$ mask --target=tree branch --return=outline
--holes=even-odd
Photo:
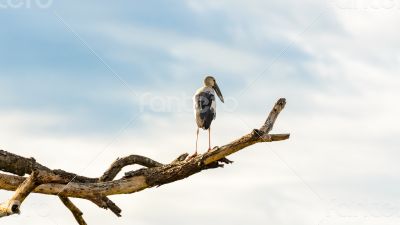
[[[83,214],[70,200],[69,198],[61,196],[59,196],[59,197],[62,202],[71,212],[78,223],[80,225],[87,225],[87,224],[83,218],[82,216]]]
[[[26,179],[19,185],[11,199],[5,203],[0,206],[0,217],[8,216],[13,214],[20,213],[20,206],[25,199],[35,188],[44,183],[49,183],[56,182],[60,184],[67,184],[69,181],[60,176],[44,171],[34,170],[30,176]]]
[[[14,154],[0,149],[0,170],[11,173],[21,176],[31,173],[36,170],[45,171],[54,175],[52,176],[57,176],[59,180],[63,180],[65,185],[66,184],[73,181],[79,183],[94,183],[99,181],[99,178],[91,178],[82,176],[62,170],[58,169],[52,170],[40,164],[33,158],[27,158],[20,156]],[[106,209],[110,209],[117,217],[121,216],[121,209],[113,202],[107,197],[101,197],[96,196],[88,199],[100,207]],[[0,183],[3,179],[0,179]]]
[[[28,195],[39,185],[38,180],[38,171],[34,171],[30,176],[21,183],[10,200],[0,206],[0,217],[8,216],[13,214],[20,213],[20,209],[19,208],[21,204]]]
[[[132,165],[136,164],[144,166],[148,168],[157,167],[164,165],[151,159],[143,156],[137,155],[131,155],[123,158],[119,158],[115,161],[114,161],[110,167],[99,179],[100,182],[109,181],[113,180],[122,169],[126,166]]]
[[[69,197],[86,199],[91,201],[100,207],[112,210],[116,215],[120,216],[121,209],[106,196],[121,194],[128,194],[140,191],[144,189],[162,185],[180,180],[186,178],[203,170],[219,168],[226,164],[233,163],[226,157],[251,145],[262,142],[282,141],[289,138],[290,134],[268,134],[272,129],[279,114],[285,106],[286,102],[283,98],[277,101],[266,120],[260,129],[255,129],[248,134],[232,142],[220,147],[215,147],[211,151],[192,158],[187,158],[187,153],[181,155],[171,163],[165,165],[143,156],[133,155],[115,160],[100,178],[90,178],[59,170],[52,170],[39,164],[32,158],[25,158],[4,151],[0,151],[0,170],[14,174],[16,175],[0,174],[0,189],[12,191],[16,191],[14,195],[7,204],[0,206],[0,215],[4,216],[13,213],[19,212],[19,206],[31,191],[32,192],[50,195],[57,195],[64,204],[73,214],[79,224],[86,224],[82,217],[82,212],[68,199]],[[124,177],[118,180],[114,180],[118,173],[126,166],[137,164],[145,167],[140,169],[126,173]],[[38,180],[34,171],[45,174]],[[10,204],[18,204],[17,209],[10,208]],[[28,173],[33,173],[27,178],[21,177]]]

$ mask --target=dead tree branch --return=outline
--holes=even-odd
[[[70,200],[69,198],[61,196],[59,196],[59,197],[62,202],[71,212],[78,223],[80,225],[87,225],[87,224],[83,218],[82,216],[83,214]]]
[[[108,196],[122,194],[128,194],[140,191],[144,189],[167,184],[173,182],[186,178],[203,170],[218,168],[233,162],[226,158],[226,157],[251,145],[262,142],[282,141],[289,138],[290,134],[268,134],[272,129],[279,114],[285,106],[286,102],[283,98],[277,101],[265,122],[259,129],[255,129],[248,134],[230,143],[220,147],[216,147],[211,151],[189,159],[187,153],[181,155],[171,163],[167,164],[162,164],[149,158],[137,155],[133,155],[117,159],[111,165],[100,178],[91,178],[82,176],[61,170],[52,170],[38,163],[32,158],[26,158],[1,150],[0,151],[0,170],[15,175],[0,173],[0,189],[11,191],[15,191],[13,196],[6,202],[0,205],[0,217],[11,215],[20,212],[20,206],[26,197],[31,193],[37,193],[49,195],[57,195],[61,201],[71,212],[80,225],[86,224],[82,216],[83,214],[71,201],[69,198],[79,198],[88,200],[102,208],[109,209],[119,217],[122,210],[117,205],[108,198]],[[121,179],[113,180],[124,167],[135,164],[142,166],[144,167],[135,171],[127,172]],[[27,174],[31,174],[28,178],[22,177]]]

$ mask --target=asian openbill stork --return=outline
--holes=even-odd
[[[204,80],[204,86],[197,90],[193,98],[195,116],[197,125],[196,140],[196,148],[195,152],[192,156],[197,156],[197,150],[199,133],[199,129],[201,128],[208,131],[209,147],[208,151],[212,150],[211,149],[211,125],[212,121],[216,118],[216,104],[215,93],[220,98],[221,102],[224,102],[224,99],[214,77],[208,75]]]

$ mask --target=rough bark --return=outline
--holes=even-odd
[[[255,129],[248,134],[230,143],[220,147],[216,147],[208,152],[189,159],[187,153],[181,155],[169,164],[162,164],[149,158],[143,156],[133,155],[117,159],[111,165],[100,178],[91,178],[82,176],[61,170],[52,170],[38,163],[32,158],[26,158],[1,150],[0,151],[0,170],[15,175],[0,173],[0,189],[11,191],[15,191],[12,198],[0,206],[0,217],[11,215],[19,212],[19,208],[23,201],[31,192],[49,195],[57,195],[65,206],[70,210],[79,224],[86,224],[82,216],[83,214],[71,201],[69,198],[80,198],[89,200],[102,208],[109,209],[120,217],[121,210],[117,205],[108,198],[108,196],[120,194],[129,194],[140,191],[144,189],[162,185],[177,181],[188,177],[204,170],[222,167],[226,164],[233,163],[226,157],[251,145],[262,142],[268,142],[285,140],[289,138],[290,134],[269,134],[279,114],[285,106],[286,102],[283,98],[278,100],[269,114],[266,120],[259,129]],[[143,168],[126,173],[121,179],[114,180],[118,173],[125,167],[134,164],[141,165]],[[27,174],[31,174],[28,178],[22,177]]]
[[[110,167],[99,179],[100,182],[109,181],[113,180],[117,175],[125,166],[132,165],[136,164],[144,166],[148,168],[157,167],[164,165],[151,159],[143,156],[137,155],[132,155],[127,157],[121,158],[119,158],[115,161],[114,161]]]
[[[83,214],[72,202],[69,198],[61,196],[59,196],[59,197],[62,202],[71,212],[78,223],[80,225],[87,225],[87,224],[83,218],[82,216]]]

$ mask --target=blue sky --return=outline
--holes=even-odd
[[[215,75],[227,102],[218,104],[218,118],[213,124],[213,145],[222,145],[260,126],[272,106],[279,97],[286,97],[289,104],[278,120],[274,132],[291,132],[290,141],[254,146],[231,157],[237,163],[222,170],[208,171],[181,182],[129,196],[111,197],[123,208],[123,218],[118,218],[81,200],[76,200],[89,224],[181,224],[189,220],[196,224],[244,224],[345,224],[398,224],[400,205],[398,194],[398,120],[400,108],[396,103],[399,95],[399,44],[400,1],[330,1],[292,0],[274,1],[252,0],[123,1],[20,1],[21,5],[15,6],[12,1],[0,1],[0,108],[0,148],[34,158],[45,165],[98,177],[116,157],[132,154],[143,154],[166,163],[183,152],[194,151],[195,126],[190,99],[206,74]],[[9,224],[52,225],[73,224],[73,218],[54,197],[32,195],[25,204],[21,215],[3,219]],[[201,147],[206,148],[206,133],[201,133]],[[11,193],[0,192],[0,198],[6,200]]]

